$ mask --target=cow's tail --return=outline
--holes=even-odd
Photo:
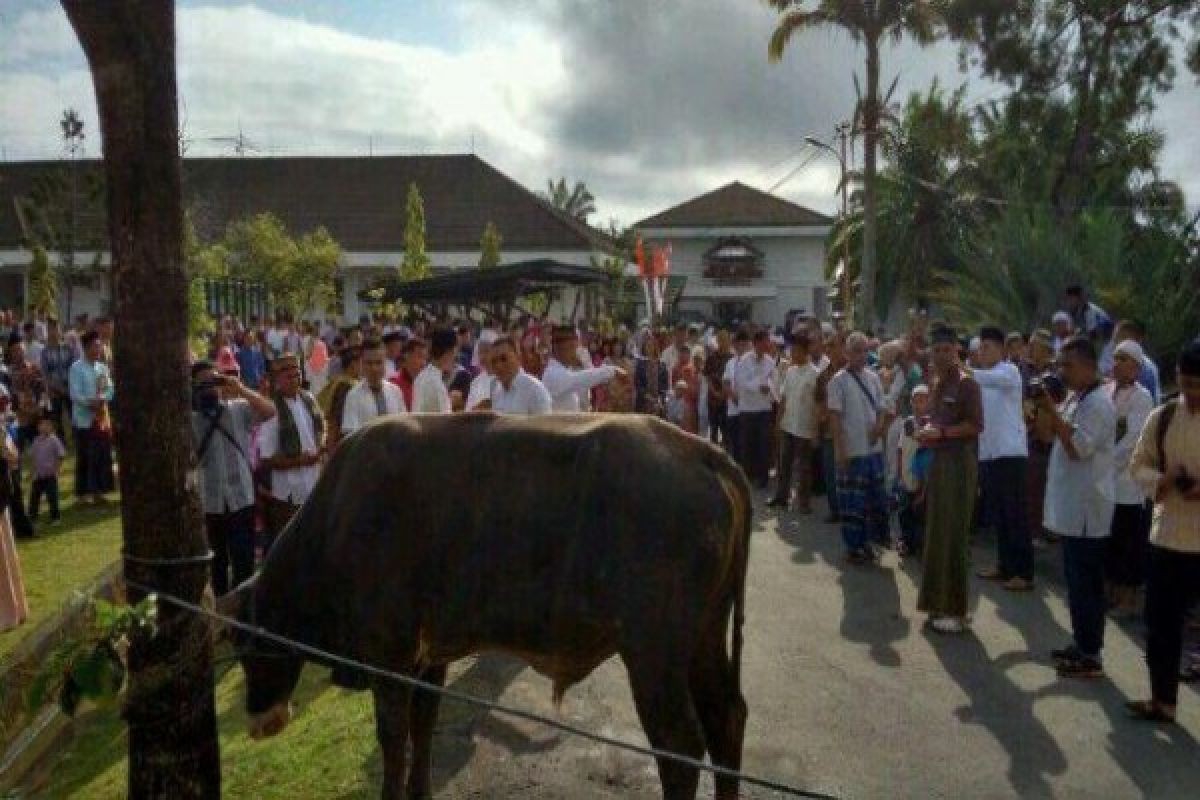
[[[713,465],[731,503],[731,533],[733,540],[733,551],[731,560],[733,601],[732,606],[731,657],[733,681],[740,694],[741,686],[741,669],[743,646],[743,630],[745,619],[746,589],[750,540],[753,527],[753,508],[751,487],[743,471],[723,452],[714,453]]]

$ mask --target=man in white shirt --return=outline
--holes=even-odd
[[[737,396],[739,427],[743,443],[743,467],[752,483],[764,490],[768,483],[771,436],[774,418],[773,397],[776,360],[771,354],[770,334],[765,330],[759,330],[752,336],[752,349],[738,358],[734,374],[734,388]]]
[[[371,420],[379,416],[402,413],[408,411],[400,388],[385,380],[387,358],[384,345],[379,340],[369,340],[363,347],[361,358],[362,378],[348,393],[345,399],[341,429],[343,436],[348,435],[362,427]]]
[[[1007,591],[1027,591],[1033,588],[1034,553],[1026,497],[1028,458],[1027,432],[1024,417],[1024,382],[1018,367],[1005,359],[1005,334],[999,328],[988,326],[981,329],[977,365],[972,375],[981,390],[985,426],[978,439],[979,482],[986,518],[995,530],[997,541],[997,566],[977,572],[979,577],[1000,582]]]
[[[491,398],[491,407],[496,413],[527,415],[551,414],[551,395],[538,379],[528,374],[521,368],[517,345],[510,336],[502,336],[492,345],[490,365],[495,377]]]
[[[298,356],[286,355],[273,360],[271,370],[276,415],[260,425],[258,437],[260,462],[271,470],[271,499],[266,508],[266,524],[268,535],[268,548],[308,497],[318,480],[321,460],[324,454],[324,419],[315,399],[310,393],[300,388],[301,375]]]
[[[393,330],[384,334],[382,340],[385,350],[385,380],[390,381],[398,372],[400,368],[399,364],[402,357],[405,339],[398,331]]]
[[[744,459],[739,421],[739,410],[736,391],[734,385],[739,358],[749,349],[750,337],[745,331],[740,330],[733,336],[733,354],[727,361],[722,376],[722,386],[725,393],[726,405],[726,427],[725,445],[727,452],[740,464],[744,464]]]
[[[578,368],[574,366],[577,359],[578,337],[573,328],[561,327],[554,331],[552,342],[553,352],[543,374],[542,382],[552,398],[552,408],[555,413],[578,413],[591,405],[585,398],[591,389],[608,383],[615,379],[627,379],[627,373],[619,367],[608,365],[590,368]]]
[[[781,398],[779,421],[781,441],[776,493],[768,506],[787,507],[790,498],[793,464],[798,458],[800,463],[797,491],[797,503],[799,512],[806,515],[810,513],[812,445],[817,435],[815,404],[816,385],[819,372],[811,359],[809,348],[810,340],[805,332],[797,332],[793,337],[791,348],[791,363],[785,373],[779,393]]]
[[[446,386],[446,376],[453,373],[458,353],[458,337],[454,330],[440,329],[433,332],[430,345],[430,362],[415,378],[413,392],[413,411],[419,413],[450,413],[452,409],[452,401]]]
[[[1074,642],[1052,653],[1061,676],[1093,678],[1103,676],[1102,655],[1106,609],[1104,580],[1105,554],[1114,511],[1115,479],[1113,472],[1113,453],[1116,434],[1116,417],[1113,405],[1100,383],[1097,351],[1089,339],[1077,336],[1062,346],[1062,379],[1071,392],[1061,409],[1043,394],[1038,401],[1043,409],[1053,413],[1054,443],[1050,458],[1044,512],[1044,527],[1062,537],[1064,569]]]

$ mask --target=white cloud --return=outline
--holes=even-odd
[[[190,155],[228,155],[238,130],[264,155],[462,152],[471,149],[534,190],[552,175],[585,180],[597,197],[601,222],[613,215],[625,224],[734,179],[768,190],[786,177],[777,193],[823,211],[835,209],[836,163],[823,156],[789,177],[802,159],[803,135],[827,133],[852,108],[851,70],[860,68],[858,50],[844,38],[817,32],[797,41],[781,66],[766,65],[765,43],[774,19],[764,5],[716,0],[690,0],[685,4],[596,4],[588,0],[463,0],[448,6],[455,33],[453,46],[404,44],[379,36],[352,33],[253,7],[185,5],[178,14],[181,117]],[[57,121],[64,107],[79,108],[87,124],[89,154],[97,154],[99,139],[90,80],[74,34],[56,3],[6,16],[0,31],[0,148],[8,159],[60,156]],[[1162,99],[1154,121],[1167,131],[1166,178],[1190,176],[1190,155],[1200,142],[1194,77],[1181,71],[1178,89]],[[955,71],[953,46],[926,50],[904,45],[887,52],[885,70],[902,75],[900,95],[940,75],[949,87],[966,80]],[[994,88],[974,81],[968,99],[989,95]],[[1200,183],[1190,178],[1183,182],[1192,197],[1200,196]]]

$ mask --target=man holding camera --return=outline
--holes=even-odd
[[[251,577],[254,565],[254,527],[255,495],[250,457],[253,430],[261,422],[275,416],[276,410],[270,400],[241,384],[238,364],[232,361],[223,365],[222,375],[211,362],[201,361],[192,366],[192,431],[200,472],[200,489],[209,545],[213,552],[212,581],[214,593],[219,597]],[[229,574],[232,566],[232,584]]]
[[[1134,479],[1154,499],[1155,507],[1153,518],[1146,593],[1147,657],[1151,683],[1151,700],[1132,702],[1127,706],[1136,719],[1169,723],[1175,721],[1183,630],[1188,610],[1200,596],[1200,338],[1186,346],[1178,359],[1179,398],[1158,408],[1150,415],[1135,448],[1130,467]]]

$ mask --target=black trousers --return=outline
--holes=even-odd
[[[758,412],[742,412],[738,415],[742,447],[742,465],[752,483],[761,488],[767,487],[770,466],[771,438],[774,419],[774,412],[769,410]]]
[[[777,487],[774,500],[786,504],[790,499],[793,471],[793,467],[798,461],[797,503],[800,508],[809,509],[811,501],[812,471],[812,440],[791,435],[785,431],[780,431],[780,446],[777,473]]]
[[[1161,704],[1173,706],[1177,703],[1180,663],[1183,645],[1183,632],[1188,612],[1200,597],[1200,554],[1181,552],[1151,545],[1148,563],[1146,595],[1147,655],[1153,699]]]
[[[1005,578],[1019,577],[1028,580],[1033,580],[1034,556],[1027,506],[1027,481],[1028,459],[1023,456],[980,461],[979,481],[987,521],[993,526],[997,534],[998,568]]]
[[[255,552],[254,548],[255,506],[251,505],[243,509],[219,514],[205,514],[206,530],[210,548],[213,552],[212,583],[215,595],[222,596],[248,579],[253,572]],[[230,581],[230,569],[232,565],[232,585]]]
[[[741,452],[740,427],[739,423],[740,415],[730,415],[726,413],[722,433],[723,445],[727,453],[738,463],[742,464]]]
[[[1140,587],[1144,581],[1149,535],[1152,519],[1151,508],[1145,504],[1132,505],[1116,504],[1114,512],[1111,534],[1108,541],[1106,560],[1106,576],[1112,584],[1124,587]]]

